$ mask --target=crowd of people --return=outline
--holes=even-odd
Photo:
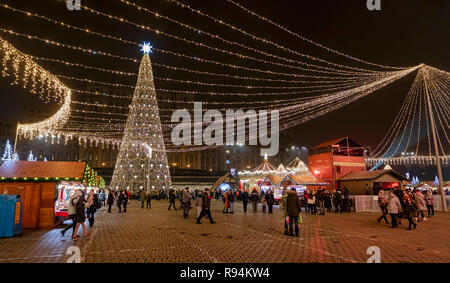
[[[182,209],[184,218],[189,220],[189,213],[191,209],[196,208],[195,215],[196,223],[202,224],[201,219],[206,216],[213,225],[215,223],[211,214],[211,202],[213,198],[223,203],[222,214],[235,214],[235,203],[242,203],[243,212],[247,213],[248,203],[251,202],[253,213],[257,213],[260,202],[263,213],[273,214],[273,206],[278,203],[284,214],[284,234],[292,236],[299,236],[299,225],[302,221],[302,209],[307,213],[322,215],[333,210],[336,213],[351,212],[352,203],[348,188],[328,190],[324,187],[308,188],[299,196],[295,188],[283,190],[281,199],[275,200],[274,192],[270,189],[258,192],[256,188],[252,189],[250,193],[246,189],[242,190],[230,189],[225,191],[219,190],[212,192],[206,187],[203,191],[198,189],[192,190],[188,187],[176,190],[172,188],[166,192],[162,190],[141,190],[135,195],[142,209],[151,207],[151,199],[162,200],[167,199],[169,203],[168,210]],[[378,224],[383,220],[393,228],[397,228],[404,219],[408,220],[408,230],[416,229],[418,222],[426,220],[434,215],[434,200],[432,192],[428,191],[424,194],[419,190],[412,191],[396,188],[390,191],[378,190],[378,203],[382,214],[377,218]],[[94,224],[94,217],[97,210],[102,206],[107,206],[107,212],[111,213],[115,203],[119,213],[127,212],[128,201],[132,196],[128,190],[111,191],[107,192],[101,190],[98,195],[91,189],[87,195],[85,190],[78,190],[70,197],[68,211],[72,224],[61,231],[62,236],[72,227],[72,237],[75,241],[79,237],[77,233],[81,225],[85,236],[89,236],[85,224],[86,217],[91,228]],[[390,215],[390,222],[386,216]]]
[[[89,223],[89,227],[94,227],[94,220],[96,211],[101,207],[102,203],[99,196],[91,189],[86,195],[86,190],[79,190],[75,191],[69,199],[68,210],[68,216],[72,221],[71,225],[68,226],[61,231],[61,235],[64,236],[67,230],[72,229],[72,234],[71,236],[73,240],[77,240],[80,237],[77,235],[80,225],[83,229],[84,236],[89,236],[85,225],[86,217]],[[104,198],[104,191],[103,194],[99,194]]]
[[[384,219],[385,223],[390,224],[386,216],[389,214],[391,219],[391,227],[396,228],[402,224],[402,219],[408,220],[408,230],[416,229],[418,222],[427,221],[427,217],[431,218],[434,214],[434,198],[432,192],[428,189],[424,195],[420,190],[415,190],[413,191],[396,188],[386,193],[382,190],[379,191],[378,202],[380,208],[382,212],[381,216],[377,219],[379,223]],[[425,212],[427,212],[427,216],[425,216]]]

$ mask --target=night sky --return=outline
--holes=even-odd
[[[450,59],[449,44],[450,4],[448,0],[421,1],[401,0],[382,0],[382,11],[367,11],[365,0],[320,0],[294,1],[249,0],[240,2],[246,7],[316,42],[367,61],[390,66],[411,66],[423,63],[450,72]],[[338,110],[287,130],[295,134],[298,146],[311,147],[326,140],[348,136],[363,145],[375,147],[390,127],[414,78],[413,73],[370,95]],[[123,24],[116,23],[83,11],[68,11],[63,3],[55,0],[31,1],[15,1],[2,1],[15,8],[33,11],[64,22],[138,42],[151,41],[155,47],[173,50],[193,55],[239,64],[235,59],[208,52]],[[124,56],[139,58],[138,48],[59,27],[41,20],[0,8],[0,23],[1,27],[79,46],[96,48]],[[225,1],[197,0],[182,2],[242,28],[293,49],[338,63],[353,64],[349,60],[326,52],[261,22]],[[64,49],[52,47],[38,42],[8,35],[1,32],[0,36],[8,40],[20,50],[33,55],[64,59],[69,61],[132,72],[137,72],[137,65],[109,58],[91,56]],[[81,0],[81,4],[108,13],[122,16],[137,23],[144,24],[194,40],[199,40],[202,35],[181,30],[178,26],[144,13],[139,13],[135,8],[126,6],[118,0],[106,1]],[[168,1],[158,0],[145,1],[141,0],[136,3],[194,26],[213,32],[230,39],[247,40],[249,45],[259,49],[259,44],[196,16]],[[5,80],[0,80],[1,117],[20,119],[24,101],[29,101],[31,95],[19,87],[10,87]],[[116,77],[50,63],[40,63],[51,72],[113,82]],[[195,63],[155,53],[150,56],[154,62],[195,68]],[[186,79],[193,78],[183,73],[174,73],[154,67],[154,75]],[[190,87],[157,82],[156,87],[179,89]],[[196,79],[209,82],[227,82],[216,78],[202,78],[197,75]],[[134,84],[137,78],[121,78],[122,83]],[[71,87],[77,87],[75,82],[62,80]],[[216,65],[210,70],[221,71]],[[265,51],[277,51],[263,47]],[[214,46],[221,47],[216,42]]]

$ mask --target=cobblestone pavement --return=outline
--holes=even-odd
[[[303,222],[300,226],[300,237],[290,237],[283,234],[283,222],[282,211],[276,206],[273,214],[262,214],[260,205],[257,213],[252,213],[251,205],[247,214],[242,213],[242,203],[236,203],[236,214],[221,214],[221,203],[214,200],[212,214],[216,224],[210,224],[206,218],[201,226],[195,223],[196,208],[191,210],[189,219],[183,219],[182,210],[167,210],[168,202],[152,200],[152,209],[141,209],[137,201],[132,201],[127,213],[118,214],[116,208],[111,214],[102,209],[97,215],[94,227],[89,230],[92,235],[72,241],[69,230],[63,238],[60,233],[61,228],[42,231],[25,231],[23,235],[12,238],[0,239],[0,262],[66,262],[69,257],[66,253],[69,246],[79,246],[81,253],[81,262],[250,262],[255,263],[272,262],[365,262],[371,256],[366,254],[367,247],[378,246],[381,250],[381,262],[450,262],[449,226],[450,214],[436,213],[435,217],[419,224],[417,230],[409,231],[404,223],[397,229],[392,229],[386,224],[379,224],[376,220],[378,214],[370,213],[352,213],[336,214],[331,212],[324,216],[312,215],[303,212]]]

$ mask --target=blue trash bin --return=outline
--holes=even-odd
[[[12,237],[18,235],[22,233],[22,205],[20,195],[0,195],[0,238],[5,237]]]

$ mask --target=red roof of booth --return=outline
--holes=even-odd
[[[15,177],[18,178],[46,178],[44,177],[53,178],[83,178],[84,170],[85,172],[86,162],[81,162],[47,161],[5,161],[0,167],[0,177],[11,178]]]

